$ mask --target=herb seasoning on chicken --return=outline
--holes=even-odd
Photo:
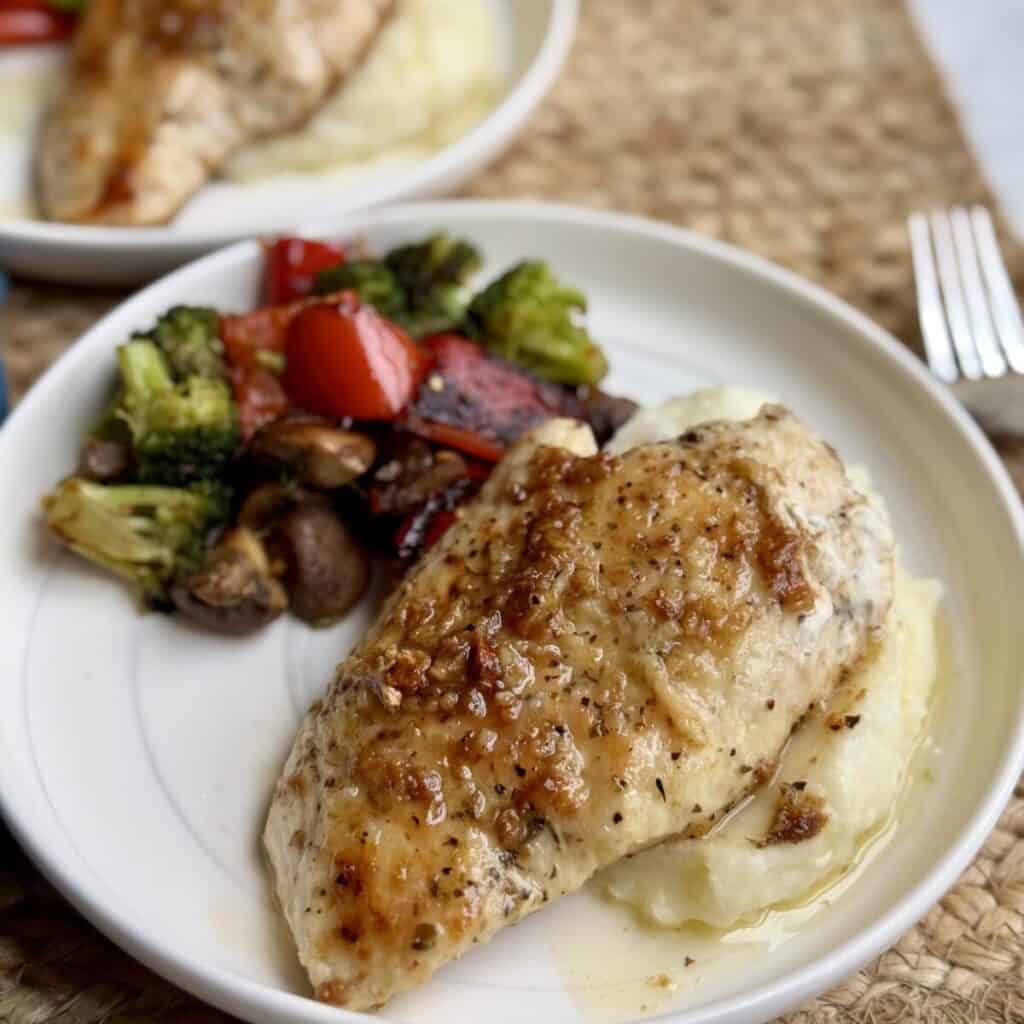
[[[302,725],[274,796],[264,837],[281,903],[318,998],[351,1008],[370,1008],[427,979],[439,967],[545,903],[581,886],[597,869],[678,832],[706,830],[758,782],[752,766],[776,760],[795,723],[863,656],[886,615],[892,591],[892,544],[886,519],[851,486],[837,457],[785,410],[770,406],[744,424],[708,424],[674,442],[645,446],[619,456],[597,455],[589,429],[566,421],[549,421],[513,447],[472,504],[408,576]]]

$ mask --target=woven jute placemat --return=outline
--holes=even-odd
[[[966,145],[940,81],[901,3],[891,0],[584,0],[579,37],[566,73],[514,148],[465,192],[476,197],[532,196],[622,210],[668,220],[740,244],[823,284],[878,320],[912,348],[920,347],[904,218],[912,210],[973,202],[996,206]],[[956,888],[889,952],[837,989],[787,1018],[793,1023],[1024,1022],[1024,790],[1019,789],[1002,820]],[[16,1024],[200,1024],[225,1019],[151,974],[98,935],[34,872],[11,839],[0,831],[0,1021]],[[0,324],[15,398],[46,365],[121,295],[16,283]],[[998,444],[1020,487],[1024,485],[1024,442],[1003,438]],[[1022,255],[1003,235],[1014,278],[1021,281]]]

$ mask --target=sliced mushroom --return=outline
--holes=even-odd
[[[255,487],[245,498],[239,510],[237,521],[239,525],[255,532],[262,533],[270,528],[279,517],[295,502],[302,499],[304,493],[295,488],[274,482],[266,482]]]
[[[371,491],[374,510],[385,515],[405,515],[416,510],[433,495],[445,490],[468,475],[466,460],[456,452],[448,450],[433,451],[430,447],[417,439],[396,450],[374,473]]]
[[[130,448],[126,445],[90,437],[86,442],[79,465],[78,475],[93,481],[103,483],[116,481],[124,476],[131,467],[132,460]]]
[[[220,542],[210,551],[202,568],[192,576],[172,588],[171,596],[175,607],[190,619],[213,631],[231,635],[245,635],[261,629],[284,611],[288,604],[287,594],[281,584],[271,574],[267,553],[257,535],[245,527],[236,527],[226,533]]]
[[[291,469],[302,483],[317,489],[326,490],[341,487],[365,473],[372,466],[376,453],[376,445],[372,439],[357,432],[340,429],[324,421],[307,421],[281,419],[266,425],[255,434],[249,445],[248,452],[253,459]]]
[[[298,616],[314,625],[325,625],[336,621],[355,605],[365,592],[370,582],[370,565],[367,556],[326,498],[313,497],[292,507],[281,517],[268,540],[268,549],[273,559],[282,561],[291,608]]]
[[[624,424],[640,407],[631,400],[607,394],[598,388],[584,385],[565,393],[560,405],[565,415],[581,420],[589,424],[599,445],[606,443],[620,426]]]

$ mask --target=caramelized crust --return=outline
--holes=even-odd
[[[769,407],[747,424],[718,424],[616,457],[588,453],[577,432],[556,421],[515,447],[464,516],[401,585],[362,645],[343,663],[323,703],[305,719],[274,800],[265,837],[284,909],[319,998],[357,1009],[378,1005],[505,925],[582,884],[598,868],[673,834],[704,832],[753,787],[764,783],[793,726],[863,652],[891,600],[891,545],[886,522],[849,484],[837,457],[784,410]],[[567,429],[576,452],[554,445]]]
[[[818,834],[829,820],[822,797],[807,790],[802,783],[781,785],[770,825],[764,838],[755,844],[761,848],[784,843],[795,844],[812,838]]]

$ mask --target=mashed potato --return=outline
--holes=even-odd
[[[746,420],[756,415],[763,404],[776,400],[754,390],[736,387],[723,387],[697,390],[686,396],[671,399],[659,405],[638,410],[615,434],[605,446],[607,451],[617,455],[637,446],[676,438],[694,425],[713,420]]]
[[[827,707],[808,716],[791,739],[776,777],[710,835],[700,840],[672,840],[609,868],[596,881],[613,899],[627,903],[656,924],[675,926],[695,920],[721,929],[750,921],[773,906],[808,898],[854,863],[865,840],[880,831],[889,820],[925,722],[937,668],[936,615],[942,589],[936,581],[915,579],[898,565],[890,623],[877,649],[835,694]],[[766,399],[756,393],[737,389],[719,389],[695,394],[637,414],[608,444],[614,450],[671,438],[704,420],[749,418]],[[768,841],[786,809],[813,814],[821,830],[803,841]],[[849,475],[874,502],[865,473],[854,470]]]
[[[58,78],[59,59],[52,53],[40,54],[31,64],[16,53],[4,57],[0,71],[0,219],[35,216],[35,208],[31,190],[33,145],[40,123],[42,113],[54,95]]]
[[[481,120],[496,104],[501,86],[498,32],[492,5],[483,0],[402,0],[397,13],[383,30],[361,69],[301,130],[245,146],[221,172],[223,178],[246,182],[286,173],[333,171],[385,155],[399,159],[423,158],[455,140]]]

